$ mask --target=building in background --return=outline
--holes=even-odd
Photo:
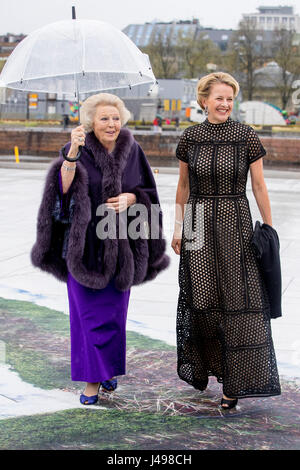
[[[256,69],[254,74],[256,86],[253,95],[253,100],[258,101],[270,103],[281,109],[282,105],[281,97],[278,91],[282,86],[282,79],[283,73],[282,69],[275,61],[271,61],[264,65],[263,67]],[[292,75],[289,71],[285,71],[287,85],[292,87],[292,84],[294,80],[293,73]],[[287,109],[292,109],[293,107],[292,97],[290,97],[287,104]]]
[[[150,23],[140,24],[131,24],[125,27],[123,31],[136,45],[138,47],[147,47],[152,42],[160,38],[163,40],[170,39],[172,44],[176,44],[179,34],[186,35],[192,34],[196,39],[196,37],[200,27],[198,19],[193,20],[166,22],[158,22],[154,21]]]
[[[64,114],[71,115],[71,100],[67,100],[65,96],[52,93],[45,93],[25,92],[6,88],[2,90],[0,97],[0,118],[7,119],[17,119],[22,120],[26,119],[39,120],[61,120]]]
[[[164,120],[168,118],[172,120],[178,117],[180,121],[188,118],[186,110],[191,106],[191,102],[196,99],[196,91],[197,79],[163,79],[157,78],[157,84],[152,86],[144,85],[137,87],[127,88],[123,89],[109,90],[109,93],[115,94],[121,98],[131,113],[131,120],[138,121],[152,122],[158,113]]]
[[[228,49],[228,45],[231,39],[231,37],[234,32],[234,30],[230,29],[221,29],[207,28],[203,28],[199,30],[199,34],[201,33],[202,40],[203,39],[209,39],[217,46],[218,46],[221,51],[224,52]]]
[[[158,112],[164,118],[174,119],[177,117],[181,120],[185,120],[190,117],[190,113],[189,108],[191,107],[191,103],[196,99],[196,88],[198,79],[158,79]]]
[[[8,57],[12,52],[17,45],[25,36],[22,34],[14,34],[8,33],[5,35],[0,35],[0,73]]]
[[[109,93],[114,94],[121,98],[124,101],[125,105],[131,114],[131,120],[138,121],[152,122],[157,114],[158,100],[158,88],[156,84],[153,85],[149,84],[143,84],[145,85],[134,86],[130,88],[116,89],[111,89],[106,91]]]
[[[298,14],[295,14],[293,6],[261,6],[257,8],[258,12],[254,13],[244,14],[243,19],[247,21],[250,20],[257,29],[262,30],[269,31],[273,31],[280,28],[284,28],[295,31],[296,33],[300,33],[300,18]]]
[[[131,24],[125,27],[122,31],[140,48],[147,47],[160,37],[164,42],[168,38],[171,44],[175,45],[180,34],[183,36],[190,36],[195,38],[196,41],[199,37],[205,39],[209,39],[223,51],[227,49],[233,30],[208,28],[201,26],[198,19],[194,19],[190,20],[183,20],[168,22],[158,22],[154,21],[150,23],[140,24]]]

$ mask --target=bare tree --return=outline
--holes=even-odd
[[[196,35],[192,32],[185,35],[184,36],[181,31],[178,35],[176,47],[177,47],[177,54],[181,75],[183,75],[187,78],[197,78],[202,73],[207,71],[207,64],[212,63],[216,64],[220,63],[221,50],[209,39],[205,38],[205,34]]]
[[[171,35],[164,35],[163,33],[159,33],[151,42],[148,46],[143,48],[143,52],[147,53],[149,56],[155,76],[165,79],[176,78],[178,70],[177,59],[177,54],[176,47],[172,38]]]
[[[277,63],[279,67],[278,70],[278,74],[274,77],[272,77],[274,85],[276,86],[280,95],[282,108],[285,109],[293,92],[293,84],[295,80],[300,78],[300,48],[295,39],[295,33],[286,29],[280,29],[274,32],[274,42],[275,50],[274,59]]]
[[[153,70],[155,75],[160,78],[177,78],[181,77],[190,78],[197,78],[201,73],[206,72],[208,63],[219,63],[221,54],[219,48],[209,39],[205,38],[203,32],[199,35],[198,33],[190,32],[185,35],[180,31],[176,39],[171,33],[165,36],[164,32],[160,32],[151,42],[148,46],[143,48],[143,52],[145,52],[149,55]]]
[[[227,57],[227,68],[239,75],[239,79],[244,96],[248,100],[252,100],[256,84],[256,80],[255,71],[257,67],[261,66],[266,59],[266,50],[262,37],[263,33],[256,29],[251,19],[240,21],[239,28],[232,36]]]

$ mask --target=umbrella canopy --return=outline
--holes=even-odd
[[[50,24],[35,31],[22,40],[9,57],[0,75],[0,79],[7,87],[20,90],[53,93],[60,93],[74,96],[78,99],[80,93],[86,93],[112,89],[130,87],[141,84],[154,83],[155,79],[148,56],[142,53],[126,35],[109,24],[100,21],[80,19],[82,20],[66,20]]]

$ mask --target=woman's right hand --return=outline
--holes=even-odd
[[[81,125],[73,129],[71,133],[71,145],[69,153],[70,156],[71,154],[73,158],[76,156],[78,152],[79,146],[84,146],[85,144],[85,136],[84,127],[85,126]]]

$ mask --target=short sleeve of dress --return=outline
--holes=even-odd
[[[186,163],[188,163],[188,153],[187,155],[188,147],[186,134],[184,131],[180,138],[179,142],[176,149],[176,157],[180,160]]]
[[[247,138],[248,163],[250,164],[254,162],[262,157],[266,155],[266,151],[263,146],[256,132],[255,132],[250,126],[249,131]]]

